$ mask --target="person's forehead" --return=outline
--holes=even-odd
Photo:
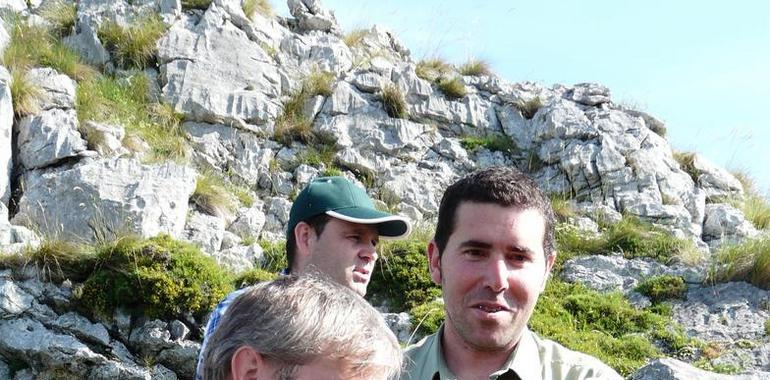
[[[378,234],[377,224],[368,224],[356,223],[343,220],[331,217],[328,223],[334,223],[338,229],[341,229],[346,231],[361,232],[371,233]]]

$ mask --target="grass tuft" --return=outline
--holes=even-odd
[[[207,10],[211,4],[212,0],[182,0],[181,5],[183,10],[191,10],[195,9],[202,10]]]
[[[389,116],[395,118],[408,119],[409,115],[406,101],[403,94],[397,86],[393,84],[389,84],[382,89],[381,98],[382,103],[385,110]]]
[[[673,151],[673,157],[680,165],[681,169],[687,173],[693,180],[696,184],[701,173],[695,168],[694,163],[695,153],[691,152],[679,152]]]
[[[751,222],[757,229],[764,230],[770,229],[770,202],[766,196],[762,196],[756,188],[755,182],[748,174],[741,172],[735,172],[734,175],[742,184],[744,190],[744,194],[743,198],[734,197],[729,200],[730,204],[738,209],[744,214],[745,218]]]
[[[267,240],[260,240],[259,243],[263,250],[263,258],[260,267],[269,273],[279,273],[288,267],[288,260],[286,254],[286,245],[285,241],[272,242]]]
[[[509,154],[515,151],[517,148],[512,140],[507,135],[496,133],[492,133],[483,137],[467,136],[462,138],[460,141],[462,147],[471,152],[475,152],[481,148],[485,148],[491,151],[498,151]]]
[[[237,207],[237,201],[226,187],[221,178],[214,174],[209,172],[199,173],[196,183],[196,187],[191,197],[191,201],[195,203],[202,211],[210,215],[221,217],[232,215]]]
[[[79,83],[76,92],[78,118],[81,123],[90,120],[99,122],[123,125],[128,135],[136,135],[152,147],[147,161],[162,161],[166,160],[185,161],[189,153],[187,140],[181,126],[183,117],[169,105],[148,102],[147,97],[149,86],[149,79],[140,72],[127,78],[120,79],[108,76],[103,76],[96,79]]]
[[[458,70],[461,75],[468,76],[488,76],[493,74],[488,63],[482,60],[472,59],[460,66]]]
[[[332,73],[317,71],[308,76],[304,81],[300,89],[292,94],[284,105],[283,113],[276,118],[274,134],[273,139],[285,145],[290,145],[292,141],[299,141],[305,144],[311,144],[321,140],[312,129],[312,121],[308,119],[304,112],[304,108],[307,101],[312,97],[317,95],[330,96],[332,93],[332,88],[334,77]]]
[[[88,246],[77,244],[59,239],[46,239],[36,248],[28,248],[16,255],[0,256],[0,267],[23,270],[29,267],[34,268],[39,280],[49,282],[60,282],[66,279],[78,282],[83,281],[90,273],[95,263],[95,258]]]
[[[725,245],[720,247],[718,251],[714,253],[714,265],[708,276],[708,281],[714,282],[745,281],[749,282],[763,289],[770,289],[770,237],[763,237],[763,238],[748,240],[739,244]]]
[[[439,78],[448,76],[452,71],[452,67],[447,62],[440,58],[433,58],[429,59],[425,59],[418,62],[415,69],[416,75],[422,79],[432,82],[436,82]]]
[[[687,288],[682,277],[678,276],[664,275],[659,276],[655,276],[647,279],[637,286],[636,290],[650,299],[654,304],[673,299],[683,299],[685,295]]]
[[[556,193],[549,194],[549,199],[553,210],[559,222],[565,222],[570,219],[577,215],[573,204],[570,197],[566,194]]]
[[[253,21],[256,14],[259,14],[266,17],[271,17],[273,14],[273,10],[271,5],[268,0],[243,0],[242,8],[246,16]]]
[[[139,20],[135,23],[126,27],[112,21],[108,21],[102,24],[97,32],[98,36],[112,56],[113,60],[118,67],[129,69],[129,68],[142,69],[148,67],[154,62],[156,50],[156,43],[165,31],[166,27],[158,16],[151,16]]]
[[[343,41],[348,47],[352,48],[358,45],[363,39],[366,34],[367,34],[368,30],[364,28],[356,28],[345,34]]]
[[[440,90],[448,97],[452,99],[458,99],[463,97],[467,94],[467,90],[462,80],[458,76],[453,78],[441,78],[437,81],[437,85]]]
[[[11,76],[10,89],[14,113],[17,118],[33,114],[40,112],[39,100],[42,95],[42,90],[27,79],[25,71],[17,69],[11,72]]]
[[[512,104],[521,112],[521,113],[524,118],[528,120],[532,119],[536,113],[544,104],[539,96],[525,101],[519,101]]]
[[[41,9],[40,16],[42,17],[52,24],[51,30],[57,37],[64,37],[70,35],[74,30],[77,17],[77,9],[75,3],[68,3],[61,0],[56,0],[45,4]]]

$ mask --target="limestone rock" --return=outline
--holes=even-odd
[[[630,378],[634,380],[689,380],[693,379],[710,380],[730,380],[753,379],[753,377],[724,375],[713,373],[696,368],[689,364],[673,358],[664,358],[660,359],[656,359],[638,370]]]
[[[737,194],[742,194],[743,187],[738,179],[726,170],[717,166],[700,154],[695,154],[693,158],[693,167],[698,174],[697,179],[698,186],[704,190],[708,198],[721,197]]]
[[[220,250],[225,229],[225,221],[218,217],[196,212],[192,212],[188,218],[185,227],[183,235],[185,239],[195,244],[209,255],[213,255]]]
[[[60,108],[65,109],[74,108],[75,104],[75,88],[76,83],[66,75],[62,74],[51,68],[36,68],[28,71],[25,75],[26,80],[41,90],[41,96],[39,100],[39,104],[42,109]]]
[[[190,378],[194,377],[197,362],[198,352],[200,349],[200,343],[189,341],[182,341],[171,348],[163,350],[157,357],[158,361],[182,378]]]
[[[254,268],[256,264],[263,258],[263,250],[259,244],[255,243],[247,246],[240,245],[225,249],[214,255],[215,258],[219,264],[227,268],[234,273],[240,273]]]
[[[96,151],[101,155],[105,157],[114,156],[121,156],[128,153],[128,149],[123,146],[123,140],[125,136],[125,131],[123,127],[119,125],[110,125],[102,124],[91,121],[87,121],[81,125],[81,130],[84,134],[85,139],[89,141],[90,148]]]
[[[341,30],[333,13],[323,7],[320,0],[288,0],[288,5],[290,13],[293,17],[297,19],[300,30],[305,31],[311,31],[316,30],[324,32],[328,32],[341,35]]]
[[[10,85],[10,74],[5,67],[0,66],[0,202],[7,206],[10,198],[10,188],[11,173],[13,165],[12,148],[12,142],[13,122],[14,112],[12,104]],[[0,24],[0,37],[4,31]]]
[[[91,323],[88,319],[74,312],[69,312],[58,317],[51,325],[55,327],[72,334],[77,337],[77,338],[88,342],[100,344],[106,347],[110,346],[110,338],[107,330],[104,325]]]
[[[249,237],[255,237],[259,235],[266,222],[266,216],[262,210],[265,203],[258,201],[251,207],[247,209],[243,209],[236,218],[234,222],[226,229],[242,238]]]
[[[19,163],[26,169],[40,168],[55,164],[63,159],[76,156],[87,149],[86,144],[77,130],[77,117],[74,110],[51,109],[43,112],[38,115],[25,117],[19,122],[18,131]]]
[[[110,55],[102,44],[98,37],[97,32],[91,24],[87,23],[79,23],[77,33],[64,38],[63,42],[71,49],[80,55],[85,62],[97,66],[103,66],[109,61]]]
[[[17,316],[26,311],[32,308],[34,300],[32,296],[19,287],[11,280],[0,278],[0,318],[5,319],[10,317]]]
[[[171,336],[166,322],[159,320],[151,320],[134,329],[131,333],[129,339],[129,344],[135,351],[145,355],[158,355],[162,350],[174,347],[175,343],[171,340]]]
[[[382,315],[386,323],[401,344],[409,343],[412,336],[412,326],[411,319],[408,313],[401,312],[403,313],[383,313]]]
[[[62,237],[75,237],[78,241],[94,239],[94,233],[107,235],[127,230],[145,237],[166,233],[177,237],[181,235],[188,207],[188,200],[195,187],[195,174],[192,169],[171,163],[155,165],[144,165],[135,160],[118,158],[91,162],[61,171],[32,171],[24,175],[26,190],[19,203],[19,211],[12,221],[34,225],[43,233],[58,234]]]
[[[595,83],[581,83],[574,86],[571,91],[567,92],[567,96],[572,100],[578,103],[591,106],[595,106],[600,104],[610,102],[610,90],[605,86]]]
[[[705,208],[705,215],[703,227],[703,237],[704,241],[722,240],[731,241],[737,241],[741,239],[755,237],[759,234],[755,227],[749,222],[739,210],[727,204],[707,204]]]

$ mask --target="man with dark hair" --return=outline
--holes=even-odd
[[[544,289],[556,256],[554,237],[555,217],[549,201],[531,178],[514,169],[497,167],[483,170],[462,178],[447,189],[440,203],[436,233],[428,248],[429,269],[433,280],[442,287],[446,320],[437,333],[427,337],[408,349],[406,353],[407,368],[401,378],[410,380],[495,379],[622,379],[616,372],[595,358],[568,349],[552,341],[540,338],[527,329],[527,325],[540,294]]]
[[[380,237],[395,239],[402,238],[410,234],[411,226],[406,218],[377,210],[364,190],[343,177],[319,177],[310,182],[300,193],[293,203],[287,228],[287,239],[286,252],[289,266],[285,272],[300,275],[312,271],[319,272],[334,281],[353,290],[361,296],[365,295],[367,287],[378,256],[375,248]],[[201,353],[206,349],[208,336],[213,333],[230,304],[243,290],[239,290],[232,293],[214,309],[205,330]],[[199,353],[198,368],[196,379],[200,379],[201,357]]]
[[[350,289],[313,274],[300,276],[284,276],[276,280],[247,287],[233,302],[203,354],[202,379],[207,380],[277,379],[313,380],[320,379],[395,380],[400,373],[402,358],[398,342],[379,314],[362,298]]]

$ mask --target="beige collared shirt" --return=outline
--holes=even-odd
[[[535,334],[525,329],[520,340],[512,354],[502,368],[490,375],[489,380],[550,380],[554,379],[573,380],[596,379],[623,380],[621,376],[615,371],[597,359],[588,355],[568,349],[555,342],[540,338]],[[444,360],[440,336],[443,332],[443,325],[438,332],[407,348],[405,353],[406,369],[400,380],[460,380],[449,369]]]

